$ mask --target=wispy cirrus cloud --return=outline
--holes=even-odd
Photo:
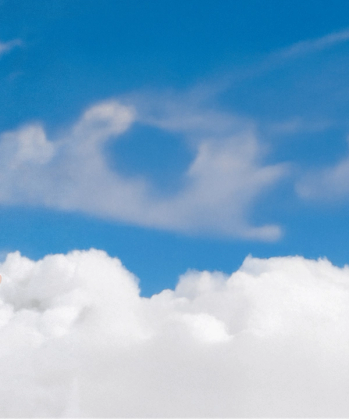
[[[252,77],[260,75],[262,73],[274,70],[293,60],[312,54],[319,53],[349,42],[349,29],[344,29],[344,30],[327,34],[317,38],[299,41],[286,47],[272,52],[257,64],[252,66],[250,70],[245,73],[246,77]]]
[[[9,52],[14,49],[14,48],[22,45],[23,44],[21,40],[19,39],[14,39],[14,40],[3,42],[0,41],[0,57],[5,54]]]
[[[0,143],[2,165],[4,169],[1,175],[0,200],[3,204],[28,205],[40,205],[68,211],[82,211],[97,216],[145,226],[195,234],[199,233],[258,239],[271,240],[280,236],[280,229],[277,225],[254,226],[249,215],[257,198],[267,191],[287,174],[288,167],[284,163],[263,164],[265,152],[252,119],[239,116],[233,112],[225,112],[214,106],[207,106],[206,101],[218,98],[220,91],[208,83],[197,87],[184,94],[157,94],[153,93],[125,95],[119,101],[108,101],[91,106],[66,133],[54,142],[47,135],[42,124],[32,124],[1,134]],[[109,139],[118,137],[136,122],[145,126],[151,126],[167,132],[175,132],[181,134],[194,152],[194,158],[183,175],[184,181],[182,188],[169,196],[164,197],[146,176],[125,176],[116,169],[109,167],[103,154],[103,146]],[[261,63],[245,73],[243,77],[250,77],[305,54],[324,50],[349,41],[349,31],[345,30],[312,40],[303,41],[271,54]],[[321,131],[329,126],[329,122],[310,120],[292,115],[289,119],[265,125],[272,135],[310,131]],[[0,45],[0,54],[21,44],[19,39]],[[297,188],[301,195],[311,195],[309,185],[313,182],[309,180]]]
[[[348,200],[349,196],[349,155],[345,156],[335,164],[305,172],[296,185],[296,191],[301,198],[310,200],[329,201]]]
[[[181,107],[175,101],[157,104],[156,109],[144,108],[138,103],[139,111],[112,100],[97,104],[86,110],[79,120],[59,140],[49,141],[42,124],[31,124],[10,132],[3,133],[0,137],[1,162],[3,169],[0,175],[0,202],[6,204],[43,206],[69,211],[80,211],[100,217],[156,228],[195,234],[206,234],[264,240],[276,240],[280,235],[280,228],[275,225],[253,226],[248,215],[255,199],[286,175],[286,166],[282,164],[264,165],[262,161],[263,150],[251,125],[215,111]],[[163,196],[145,176],[128,177],[109,167],[103,152],[103,145],[111,138],[115,138],[128,129],[136,121],[151,124],[165,130],[181,131],[195,150],[195,155],[187,171],[183,174],[185,181],[181,189],[169,196]]]
[[[247,66],[238,67],[233,71],[226,70],[223,74],[216,75],[209,86],[206,86],[208,94],[215,95],[228,89],[233,85],[242,81],[255,78],[267,73],[273,71],[298,58],[324,51],[329,50],[334,47],[349,42],[349,28],[344,30],[332,33],[316,38],[300,41],[280,49],[272,51],[264,55],[258,60]]]
[[[318,38],[302,41],[296,43],[278,52],[279,56],[283,58],[295,58],[299,56],[316,52],[324,50],[349,41],[349,29],[345,29],[345,30],[334,32]]]

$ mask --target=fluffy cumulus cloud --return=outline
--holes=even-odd
[[[188,110],[185,116],[177,114],[178,104],[159,118],[151,117],[152,113],[158,113],[159,109],[144,110],[139,102],[138,114],[134,107],[111,100],[96,104],[85,111],[76,123],[58,138],[48,139],[42,124],[31,124],[0,134],[0,162],[2,169],[0,176],[0,204],[41,205],[52,208],[71,211],[83,211],[96,216],[157,228],[194,233],[206,233],[269,240],[276,239],[280,234],[280,228],[274,225],[254,226],[249,219],[248,214],[255,199],[284,176],[286,169],[283,164],[265,165],[262,161],[263,150],[252,127],[226,115],[215,112]],[[108,164],[104,151],[106,142],[112,139],[116,139],[136,121],[168,130],[182,131],[195,151],[195,156],[184,176],[184,185],[181,190],[165,196],[144,176],[126,176]]]
[[[327,260],[312,261],[297,257],[272,258],[263,260],[248,257],[238,271],[229,276],[216,272],[188,272],[181,277],[175,290],[166,290],[149,298],[140,297],[137,278],[123,267],[119,260],[97,250],[75,251],[66,255],[50,255],[36,262],[15,253],[9,254],[0,267],[4,279],[0,287],[0,417],[206,417],[247,416],[308,417],[312,416],[341,417],[349,415],[348,391],[349,387],[349,269],[333,267]]]

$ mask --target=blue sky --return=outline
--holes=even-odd
[[[339,266],[348,263],[349,147],[348,143],[349,79],[349,32],[348,3],[344,1],[170,1],[29,1],[3,0],[0,4],[0,156],[3,171],[0,180],[0,248],[3,254],[16,249],[35,260],[47,254],[95,247],[121,259],[125,266],[139,277],[143,294],[148,295],[176,284],[178,276],[188,269],[234,271],[249,253],[257,257],[300,255],[310,258],[326,257]]]

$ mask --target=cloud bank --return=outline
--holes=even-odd
[[[9,417],[255,417],[347,417],[349,413],[348,391],[349,385],[349,267],[337,268],[326,260],[307,260],[300,257],[282,257],[262,260],[248,257],[239,270],[230,276],[217,272],[188,272],[181,277],[175,291],[166,290],[149,298],[140,298],[137,278],[123,267],[120,261],[101,251],[73,251],[66,255],[51,255],[35,262],[15,253],[9,254],[0,267],[3,279],[0,289],[0,417]]]
[[[284,164],[264,165],[261,158],[263,153],[253,128],[219,113],[189,110],[185,116],[177,113],[178,104],[159,118],[151,117],[156,110],[142,109],[137,113],[134,107],[112,100],[96,104],[85,111],[76,123],[58,138],[48,139],[42,124],[34,123],[0,135],[0,204],[41,206],[68,211],[80,211],[100,217],[151,227],[176,231],[241,237],[254,239],[273,240],[279,237],[280,229],[277,225],[252,226],[249,220],[249,211],[254,200],[283,177],[286,171]],[[169,130],[181,131],[192,144],[196,155],[184,176],[185,180],[183,189],[165,198],[145,176],[127,177],[109,167],[103,148],[108,140],[116,139],[136,121]]]

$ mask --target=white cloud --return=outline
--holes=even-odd
[[[328,34],[324,36],[317,38],[298,42],[290,46],[279,52],[280,56],[284,58],[294,58],[303,55],[323,50],[329,48],[333,47],[339,44],[344,43],[349,41],[349,28],[344,30]]]
[[[18,39],[16,39],[6,42],[1,42],[0,40],[0,57],[6,53],[11,51],[14,48],[22,45],[22,41]]]
[[[327,260],[312,261],[297,257],[262,259],[247,258],[241,268],[230,276],[215,272],[189,272],[182,276],[175,291],[167,290],[150,298],[140,298],[136,278],[121,265],[120,261],[96,250],[75,251],[67,255],[50,255],[37,263],[12,252],[0,266],[3,281],[0,287],[0,417],[247,417],[347,417],[349,413],[347,393],[349,382],[349,269],[333,267]]]
[[[275,50],[266,55],[260,60],[248,66],[243,66],[239,69],[232,72],[227,71],[219,76],[218,80],[216,80],[213,88],[211,87],[213,94],[226,91],[230,87],[237,86],[245,80],[257,78],[263,75],[281,68],[286,64],[292,64],[293,61],[315,54],[325,52],[341,45],[348,43],[349,39],[349,28],[344,30],[327,34],[317,38],[299,41],[280,49]],[[315,75],[319,67],[316,62],[314,72],[310,74]],[[320,125],[324,122],[322,117],[316,124]],[[340,55],[342,63],[346,54]],[[332,68],[332,75],[336,71]],[[325,71],[322,65],[321,72]],[[328,96],[324,99],[328,101]],[[328,60],[331,62],[332,58]]]
[[[300,196],[305,199],[336,200],[347,199],[349,196],[349,157],[347,156],[334,165],[320,169],[311,171],[305,174],[296,185],[296,190],[299,195]]]
[[[248,212],[255,198],[285,175],[285,165],[262,165],[262,148],[259,144],[252,126],[243,121],[218,112],[189,108],[181,107],[175,102],[162,106],[158,103],[156,109],[142,107],[140,101],[137,102],[138,115],[132,106],[126,106],[112,100],[97,104],[88,109],[63,137],[52,141],[47,138],[44,128],[39,124],[28,125],[11,132],[3,133],[0,138],[0,161],[2,169],[0,176],[0,203],[42,205],[53,208],[74,211],[83,211],[94,215],[151,227],[194,233],[206,233],[266,240],[276,239],[280,234],[280,227],[273,225],[257,227],[249,225]],[[185,175],[185,185],[180,191],[165,197],[144,177],[126,177],[109,167],[103,154],[103,146],[106,141],[123,133],[135,120],[167,130],[176,130],[183,133],[196,151],[196,155]],[[161,108],[166,109],[162,115],[158,115]]]

